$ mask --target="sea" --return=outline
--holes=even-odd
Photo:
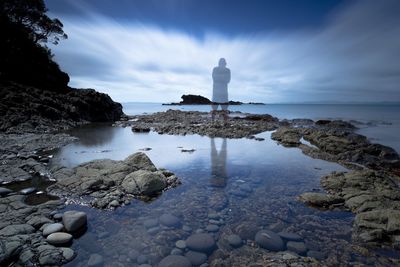
[[[274,104],[256,105],[244,104],[242,105],[230,106],[229,110],[233,112],[238,111],[245,113],[258,114],[269,114],[280,119],[284,119],[307,118],[315,120],[324,119],[334,119],[350,121],[359,128],[358,132],[363,135],[367,136],[372,143],[378,143],[392,147],[400,154],[400,104]],[[210,106],[206,105],[189,105],[175,106],[163,105],[160,103],[134,103],[123,103],[123,111],[128,115],[133,115],[148,114],[156,112],[165,111],[169,109],[177,109],[185,111],[201,111],[206,112],[210,111]]]

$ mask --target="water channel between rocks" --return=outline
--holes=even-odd
[[[179,136],[161,135],[152,132],[143,134],[134,133],[128,128],[119,128],[101,125],[77,128],[70,133],[81,140],[64,147],[55,154],[50,164],[60,164],[70,167],[95,159],[107,158],[119,160],[143,149],[157,167],[171,170],[181,179],[182,185],[167,191],[153,201],[146,203],[136,200],[129,205],[121,207],[113,211],[104,211],[82,206],[68,205],[66,209],[82,209],[88,214],[88,231],[72,244],[79,256],[67,266],[85,266],[91,254],[101,254],[105,266],[135,266],[145,262],[155,265],[175,248],[175,241],[184,240],[193,233],[203,231],[211,233],[215,238],[219,247],[223,247],[225,238],[231,234],[238,234],[244,239],[254,239],[254,234],[261,229],[271,229],[277,232],[292,232],[300,235],[308,250],[319,251],[318,257],[341,257],[359,261],[364,259],[355,259],[351,247],[351,233],[353,216],[350,212],[322,211],[307,207],[295,199],[303,192],[321,191],[320,177],[333,171],[345,171],[339,164],[310,158],[301,153],[299,148],[284,148],[270,138],[271,131],[256,135],[266,140],[208,138],[195,135],[189,136]],[[170,227],[163,225],[158,218],[164,214],[171,214],[179,220]],[[239,248],[235,253],[247,253],[245,249]],[[190,153],[181,150],[196,150]]]

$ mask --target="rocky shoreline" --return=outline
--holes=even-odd
[[[224,123],[220,121],[212,122],[207,112],[187,112],[175,110],[170,110],[149,115],[132,116],[114,125],[125,127],[131,127],[134,132],[154,131],[160,134],[169,134],[176,135],[197,134],[212,137],[239,138],[258,138],[253,135],[261,132],[275,130],[270,137],[286,147],[299,147],[304,154],[314,158],[336,162],[349,169],[349,173],[334,173],[322,178],[321,185],[330,194],[314,193],[306,193],[298,198],[309,205],[331,209],[347,209],[357,214],[354,224],[353,239],[372,244],[388,243],[395,247],[399,246],[400,234],[400,193],[399,189],[400,179],[400,158],[395,150],[384,145],[370,143],[366,137],[356,133],[356,127],[349,122],[324,120],[314,121],[306,119],[280,120],[269,115],[231,114],[228,122]]]
[[[68,248],[77,232],[85,228],[87,216],[77,211],[70,212],[81,222],[71,229],[68,225],[68,213],[61,214],[57,211],[69,203],[88,205],[100,209],[115,209],[122,205],[128,205],[132,199],[150,200],[162,192],[179,184],[179,179],[170,171],[156,168],[149,158],[143,153],[136,153],[121,161],[107,160],[96,160],[82,164],[72,169],[48,164],[54,150],[76,140],[67,134],[47,134],[31,133],[9,134],[2,133],[0,141],[1,176],[0,221],[0,264],[34,265],[60,265],[73,259],[77,253]],[[353,232],[353,240],[376,246],[385,245],[398,248],[400,232],[399,155],[389,147],[370,143],[364,136],[356,134],[353,124],[341,121],[279,120],[269,115],[231,114],[227,123],[212,121],[207,113],[170,110],[148,115],[126,116],[113,126],[131,127],[134,132],[156,131],[160,134],[180,135],[197,134],[212,137],[263,139],[255,136],[259,133],[274,130],[272,138],[284,146],[300,148],[304,154],[320,159],[337,162],[351,171],[344,173],[333,173],[322,178],[321,183],[327,193],[303,193],[298,199],[320,209],[349,210],[356,214]],[[191,236],[202,233],[194,233],[176,245],[176,253],[161,260],[158,266],[168,266],[172,263],[189,264],[197,261],[204,265],[204,255],[209,255],[210,266],[226,266],[228,261],[232,265],[249,264],[239,253],[235,259],[224,252],[224,246],[237,247],[240,251],[249,250],[264,267],[276,264],[297,264],[301,266],[320,265],[318,251],[303,248],[304,244],[298,237],[261,230],[247,237],[253,241],[252,246],[243,246],[244,235],[237,228],[230,236],[226,236],[216,243],[206,236]],[[13,184],[35,180],[40,179],[48,182],[43,191],[38,188],[17,191],[11,189]],[[27,205],[29,196],[50,194],[61,198],[50,200],[46,198],[35,205]],[[174,228],[175,217],[167,215],[157,220]],[[216,226],[220,227],[216,215],[210,215],[211,223],[206,231],[213,232]],[[273,246],[285,239],[280,247],[271,247],[270,238],[279,241],[273,242]],[[217,210],[225,201],[217,200],[214,204]],[[222,262],[217,253],[223,253],[227,258]],[[284,247],[291,251],[274,253],[273,250],[284,250]],[[98,254],[90,257],[91,261],[99,260]],[[218,245],[218,252],[211,254]]]

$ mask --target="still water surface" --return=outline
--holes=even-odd
[[[128,128],[118,128],[105,125],[95,125],[75,129],[71,133],[80,138],[77,142],[64,147],[55,155],[53,162],[72,167],[89,160],[105,158],[120,160],[144,148],[152,148],[145,152],[158,168],[163,167],[172,171],[182,180],[182,185],[163,193],[160,197],[148,204],[135,200],[129,205],[119,208],[115,211],[102,211],[86,207],[68,206],[67,209],[81,209],[88,213],[89,220],[88,231],[73,244],[73,248],[78,252],[78,257],[68,266],[85,266],[91,254],[96,253],[102,255],[106,266],[138,266],[142,260],[155,266],[160,260],[171,252],[177,240],[185,239],[196,231],[204,231],[210,223],[209,214],[218,214],[218,218],[221,222],[216,232],[212,232],[219,246],[223,248],[223,240],[230,233],[240,234],[244,238],[253,239],[256,230],[271,228],[278,232],[285,231],[298,233],[309,250],[317,250],[326,258],[333,258],[340,262],[350,258],[355,261],[368,262],[368,258],[359,255],[351,249],[351,228],[353,216],[350,212],[322,211],[306,207],[295,199],[299,194],[309,191],[320,191],[320,177],[334,171],[346,170],[337,164],[307,157],[298,148],[285,148],[270,139],[271,131],[259,134],[266,141],[258,141],[247,139],[228,139],[194,136],[174,136],[151,133],[134,133]],[[164,227],[156,220],[166,212],[178,217],[181,224],[175,228]],[[247,255],[245,249],[234,252],[252,259],[253,255]],[[156,221],[156,225],[149,229],[144,226],[150,220]],[[183,149],[196,149],[193,153],[180,152]]]

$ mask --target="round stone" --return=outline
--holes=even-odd
[[[75,257],[75,253],[72,249],[68,248],[60,248],[62,252],[62,254],[65,260],[69,262],[70,261]]]
[[[211,224],[206,227],[206,231],[211,232],[217,232],[219,230],[219,226],[212,224]]]
[[[164,214],[160,216],[159,220],[162,225],[170,227],[178,227],[182,224],[181,223],[179,219],[179,218],[171,214]]]
[[[215,241],[212,235],[205,233],[200,233],[198,234],[194,234],[190,236],[189,237],[186,241],[186,244],[188,248],[195,251],[207,253],[211,253],[215,248],[216,246]]]
[[[153,267],[149,264],[142,264],[137,267]]]
[[[139,255],[137,258],[137,263],[139,264],[143,264],[147,263],[148,259],[149,258],[145,255]]]
[[[192,265],[189,259],[183,256],[175,255],[170,255],[161,260],[158,266],[161,267],[191,267]]]
[[[285,232],[279,232],[278,235],[283,239],[289,241],[301,241],[302,239],[302,237],[295,233]]]
[[[47,236],[53,233],[59,232],[63,230],[64,227],[63,224],[59,223],[52,223],[54,224],[50,224],[46,226],[43,230],[43,236]]]
[[[62,219],[63,215],[62,213],[57,213],[53,215],[53,219],[58,221]]]
[[[177,242],[176,240],[175,246],[180,249],[185,249],[186,247],[186,242],[183,240],[178,240]]]
[[[28,188],[26,188],[19,191],[20,194],[26,195],[31,194],[36,191],[36,188],[32,187]]]
[[[159,232],[160,231],[160,227],[156,226],[158,227],[153,227],[148,229],[147,232],[149,234],[153,235]]]
[[[13,192],[13,191],[7,188],[1,187],[0,188],[0,196],[6,196],[11,193]]]
[[[114,208],[119,206],[120,205],[119,202],[120,201],[114,200],[110,202],[109,205],[110,207],[114,207]]]
[[[290,251],[292,251],[300,255],[304,255],[307,251],[307,249],[304,242],[300,242],[290,241],[287,244],[287,249]]]
[[[256,243],[261,247],[271,251],[281,251],[285,249],[284,243],[280,236],[273,232],[268,230],[262,230],[256,233],[255,239]]]
[[[185,257],[187,257],[194,266],[198,266],[206,262],[207,260],[207,255],[204,253],[192,251],[188,251],[185,255]]]
[[[67,244],[71,242],[73,237],[72,236],[71,234],[58,232],[57,233],[53,233],[49,235],[46,239],[47,242],[53,245],[62,245]]]
[[[92,253],[94,254],[91,254],[88,261],[87,266],[101,266],[103,263],[103,256],[100,255],[96,253]]]
[[[233,247],[239,247],[241,246],[243,242],[241,238],[240,237],[240,236],[234,234],[227,236],[227,240],[230,246],[231,245]]]
[[[77,211],[65,211],[63,215],[62,219],[65,229],[69,232],[74,232],[86,225],[87,221],[87,216],[85,212]]]
[[[181,249],[177,248],[174,248],[172,249],[170,254],[173,255],[183,255],[183,251]]]
[[[144,221],[143,224],[147,229],[152,228],[158,226],[158,220],[156,219],[148,219]]]

